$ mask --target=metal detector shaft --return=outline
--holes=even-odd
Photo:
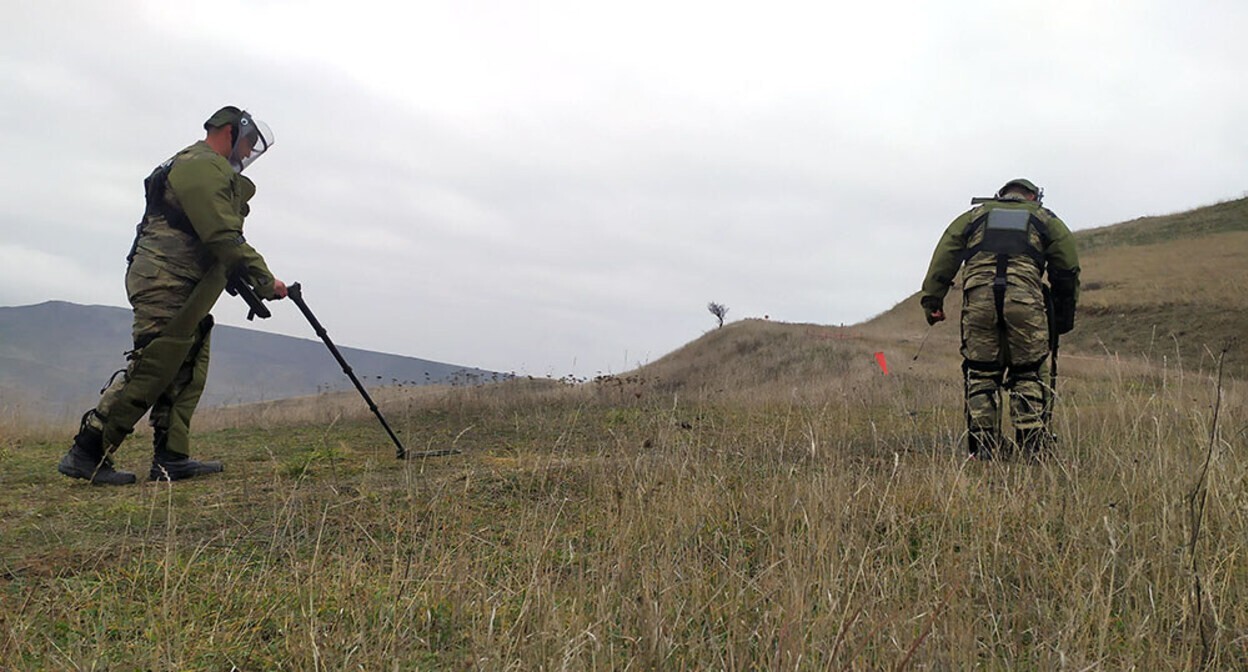
[[[917,361],[926,343],[934,325],[934,323],[929,325],[927,330],[925,334],[915,355],[913,356],[912,361]]]
[[[396,457],[403,460],[408,456],[405,448],[390,427],[377,406],[356,376],[353,371],[329,337],[327,332],[310,310],[304,301],[301,294],[301,287],[299,283],[292,283],[287,289],[289,298],[295,303],[311,325],[319,338],[323,341],[368,405],[396,446]]]

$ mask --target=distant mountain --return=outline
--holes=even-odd
[[[94,404],[110,376],[126,363],[122,354],[131,348],[131,310],[116,307],[88,306],[51,300],[41,304],[17,307],[0,307],[0,410],[17,410],[29,417],[59,417],[82,411]],[[243,403],[313,394],[327,390],[354,389],[322,341],[296,338],[217,324],[213,331],[211,369],[201,406]],[[464,366],[337,346],[365,387],[400,384],[409,385],[480,381],[500,378],[504,375]]]

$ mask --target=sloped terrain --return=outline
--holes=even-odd
[[[1248,359],[1243,353],[1245,342],[1236,338],[1248,334],[1248,199],[1240,199],[1166,216],[1142,218],[1111,226],[1079,232],[1083,287],[1076,329],[1062,338],[1063,377],[1080,376],[1083,369],[1102,367],[1097,362],[1126,359],[1163,369],[1213,373],[1223,352],[1226,374],[1248,377]],[[865,323],[845,327],[781,323],[749,318],[730,323],[637,370],[612,379],[615,385],[652,386],[655,390],[718,398],[767,403],[792,397],[830,398],[882,374],[874,355],[882,352],[891,372],[904,371],[910,380],[931,383],[958,381],[960,302],[959,280],[945,301],[948,320],[929,329],[923,320],[917,293]]]
[[[796,385],[809,385],[860,373],[871,373],[874,341],[853,329],[807,324],[782,323],[756,319],[747,319],[725,325],[625,377],[626,379],[652,381],[661,391],[677,391],[721,398],[741,395],[755,398],[779,395],[783,399],[786,390]]]
[[[377,399],[408,448],[462,450],[446,458],[397,462],[388,439],[358,397],[348,392],[207,411],[197,421],[196,454],[226,461],[226,472],[190,482],[97,488],[62,478],[54,469],[71,429],[0,428],[0,669],[1248,669],[1248,506],[1248,408],[1244,381],[1214,379],[1196,362],[1172,363],[1152,332],[1167,331],[1176,353],[1219,336],[1191,326],[1220,304],[1205,275],[1222,272],[1236,288],[1238,231],[1192,228],[1194,236],[1158,237],[1146,221],[1117,229],[1085,253],[1088,290],[1053,425],[1061,441],[1049,460],[980,462],[964,459],[955,301],[949,323],[927,330],[913,296],[865,324],[842,328],[748,320],[731,323],[636,371],[583,384],[523,379],[496,385],[378,389]],[[143,469],[150,454],[137,435],[115,457],[122,468]],[[1162,263],[1176,254],[1204,259],[1181,269]],[[892,366],[885,377],[874,359],[879,351]]]
[[[1162,365],[1211,370],[1222,350],[1230,346],[1226,356],[1226,370],[1240,377],[1248,376],[1248,359],[1242,353],[1244,341],[1232,342],[1248,332],[1248,197],[1164,216],[1141,218],[1110,226],[1076,232],[1080,247],[1083,289],[1075,330],[1062,338],[1063,350],[1074,353],[1140,358]],[[899,315],[920,320],[916,294],[871,323],[896,325]],[[956,306],[960,298],[955,288],[946,304]]]
[[[1232,346],[1232,341],[1248,333],[1248,199],[1241,199],[1173,215],[1147,218],[1079,233],[1080,244],[1086,247],[1081,259],[1084,289],[1076,329],[1064,341],[1079,350],[1148,358],[1151,362],[1210,370],[1222,350],[1230,346],[1226,359],[1227,370],[1240,377],[1248,375],[1248,360],[1242,353],[1244,341]]]

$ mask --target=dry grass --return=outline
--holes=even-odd
[[[867,339],[824,339],[805,325],[739,323],[709,336],[709,347],[740,350],[789,372],[827,356],[825,378],[773,381],[766,394],[742,394],[743,372],[721,368],[694,384],[676,385],[676,357],[630,376],[574,386],[532,380],[479,389],[391,390],[376,395],[410,447],[459,447],[465,454],[438,461],[398,463],[359,398],[315,399],[220,412],[199,439],[202,454],[226,458],[229,471],[201,482],[105,489],[69,484],[51,471],[64,441],[3,446],[0,577],[0,667],[200,669],[862,669],[1241,668],[1248,663],[1248,565],[1244,391],[1238,381],[1225,384],[1198,543],[1191,548],[1188,502],[1209,444],[1216,384],[1209,376],[1101,356],[1068,364],[1057,428],[1064,438],[1058,460],[1041,465],[966,463],[960,453],[961,416],[955,355],[942,345],[884,377],[859,355],[892,345]],[[143,450],[128,445],[122,463],[135,464]]]
[[[1094,253],[1106,248],[1156,244],[1179,239],[1201,237],[1223,232],[1248,230],[1248,198],[1240,198],[1167,215],[1143,217],[1113,225],[1077,232],[1081,250]]]
[[[1104,249],[1087,255],[1085,262],[1083,305],[1090,309],[1124,309],[1134,307],[1150,307],[1160,304],[1209,304],[1227,311],[1248,310],[1248,264],[1243,263],[1248,256],[1248,231],[1237,231],[1154,244]]]
[[[1233,231],[1155,243],[1100,249],[1086,256],[1083,293],[1077,329],[1064,340],[1074,348],[1144,358],[1164,364],[1209,372],[1216,368],[1217,355],[1227,343],[1242,337],[1248,328],[1248,267],[1243,261],[1248,255],[1248,231]],[[1248,374],[1248,360],[1235,348],[1226,361],[1228,371],[1241,377]]]
[[[753,321],[736,322],[637,372],[578,385],[526,379],[488,387],[377,390],[375,396],[410,450],[458,447],[462,455],[402,463],[358,396],[346,393],[206,412],[197,419],[199,455],[226,459],[227,472],[197,482],[104,489],[68,482],[53,471],[75,423],[36,427],[8,408],[0,423],[0,669],[795,669],[1246,669],[1248,659],[1248,427],[1244,383],[1216,376],[1218,362],[1242,361],[1241,349],[1222,352],[1210,298],[1242,287],[1240,201],[1152,222],[1126,224],[1088,237],[1086,307],[1064,362],[1055,427],[1062,438],[1056,458],[1040,465],[964,461],[955,299],[948,323],[927,332],[913,298],[866,324],[845,329]],[[123,466],[143,467],[142,436],[117,455]],[[1175,270],[1174,284],[1146,285],[1151,267]],[[1189,266],[1161,265],[1177,254],[1201,258]],[[885,352],[893,373],[880,374],[873,353]],[[1174,241],[1187,228],[1210,234],[1192,241]]]

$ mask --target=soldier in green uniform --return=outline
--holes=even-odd
[[[1074,236],[1054,213],[1041,205],[1043,190],[1025,178],[1007,182],[992,199],[985,199],[950,223],[935,250],[922,288],[921,303],[929,326],[945,319],[942,303],[958,271],[962,270],[963,306],[961,329],[969,455],[978,459],[989,459],[1007,452],[1001,437],[1001,388],[1007,390],[1016,445],[1032,460],[1043,455],[1051,441],[1046,422],[1045,406],[1051,395],[1040,375],[1049,354],[1050,311],[1053,329],[1058,335],[1072,330],[1079,289],[1079,267]],[[1051,296],[1051,307],[1046,312],[1046,296]],[[1049,288],[1042,285],[1047,270]]]
[[[256,185],[241,171],[271,147],[274,138],[266,126],[241,109],[229,105],[217,111],[204,124],[206,138],[187,147],[156,168],[145,181],[146,208],[128,258],[126,290],[134,311],[133,350],[127,353],[128,367],[113,377],[95,408],[85,413],[71,448],[57,466],[61,474],[95,483],[124,484],[135,482],[135,474],[114,468],[111,455],[149,409],[154,435],[154,451],[149,477],[153,480],[177,480],[223,471],[221,462],[193,460],[189,455],[189,425],[205,384],[213,319],[210,312],[231,275],[241,276],[263,299],[284,299],[287,287],[270,272],[262,256],[243,237],[243,225]]]

